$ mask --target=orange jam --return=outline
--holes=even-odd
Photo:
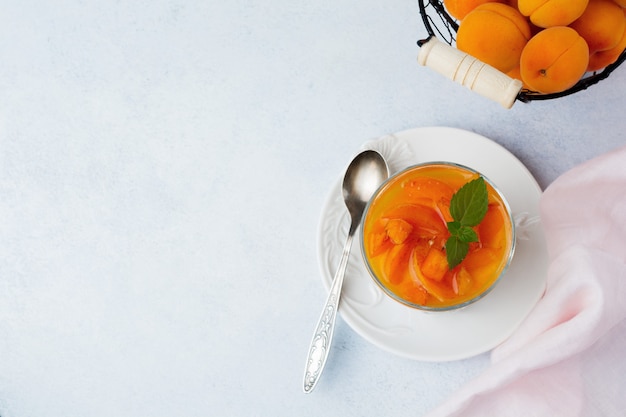
[[[454,164],[436,163],[412,167],[391,178],[378,192],[369,204],[364,220],[362,232],[363,253],[371,273],[380,286],[394,299],[417,308],[432,309],[448,309],[467,304],[481,297],[490,289],[508,265],[513,253],[514,240],[512,219],[507,204],[493,186],[487,180],[488,204],[487,213],[481,222],[473,228],[479,241],[470,243],[468,253],[461,263],[450,270],[447,262],[445,244],[450,235],[446,223],[453,220],[450,214],[450,201],[455,192],[465,184],[479,176],[476,172]]]

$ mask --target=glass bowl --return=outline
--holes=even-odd
[[[386,295],[406,306],[424,311],[447,311],[460,309],[477,301],[489,293],[504,275],[513,257],[515,246],[515,226],[509,205],[505,197],[490,180],[472,168],[449,162],[429,162],[411,166],[393,175],[381,185],[369,202],[364,213],[361,231],[361,248],[366,267],[371,277]],[[471,226],[477,240],[470,243],[449,242],[451,222],[455,220],[450,213],[450,202],[454,194],[465,184],[480,177],[484,180],[488,198],[488,209],[483,219],[475,226]],[[448,257],[448,252],[463,252],[459,245],[467,245],[467,254],[457,266]]]

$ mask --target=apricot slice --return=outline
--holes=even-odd
[[[402,219],[393,218],[395,219],[390,219],[386,226],[386,231],[389,238],[393,244],[400,244],[404,243],[409,236],[413,229],[413,225]]]
[[[394,284],[399,284],[408,276],[409,264],[412,249],[409,245],[403,244],[398,245],[394,245],[387,253],[385,261],[383,266],[384,276],[389,283]]]
[[[405,181],[402,184],[402,188],[406,196],[409,200],[416,199],[418,202],[429,201],[433,204],[442,199],[451,199],[454,193],[452,187],[445,183],[436,179],[426,177],[424,178],[416,178]]]
[[[368,256],[372,258],[376,257],[384,253],[390,249],[393,245],[385,231],[377,232],[378,233],[370,232],[368,235],[367,246],[367,250]]]
[[[437,281],[441,281],[448,270],[448,265],[446,255],[443,251],[436,248],[431,248],[425,258],[421,266],[421,272],[428,278]]]
[[[526,19],[516,8],[500,3],[486,3],[475,8],[461,21],[457,34],[457,48],[505,73],[517,67],[522,51],[531,36],[530,27]]]
[[[555,93],[563,91],[573,86],[585,73],[589,60],[589,50],[586,42],[575,30],[568,27],[551,27],[540,32],[530,39],[522,52],[520,62],[520,72],[524,83],[531,89],[541,93]]]
[[[482,221],[478,226],[477,229],[481,244],[485,247],[494,248],[499,248],[506,242],[505,235],[506,232],[504,223],[504,219],[506,215],[502,207],[498,205],[490,205],[485,216]]]
[[[409,267],[410,276],[414,281],[420,285],[430,294],[439,300],[443,302],[447,300],[453,299],[455,295],[451,287],[443,281],[432,280],[425,276],[418,261],[418,256],[410,256]]]
[[[425,305],[427,301],[429,295],[427,291],[421,286],[413,285],[405,292],[406,295],[406,299],[416,304],[421,305]]]
[[[415,258],[420,265],[424,260],[428,254],[432,246],[428,241],[424,240],[420,240],[414,245],[413,250],[411,256]]]
[[[453,221],[449,211],[450,201],[454,193],[454,189],[449,185],[441,181],[431,178],[416,178],[402,182],[402,187],[406,198],[411,203],[428,206],[436,209],[445,222]]]
[[[461,267],[454,276],[452,283],[453,285],[453,291],[458,295],[464,295],[468,293],[472,285],[472,278],[470,273],[463,267]]]
[[[406,280],[396,287],[396,294],[397,294],[404,299],[412,303],[420,305],[426,305],[429,295],[427,291],[420,285],[411,280]]]
[[[492,280],[494,275],[500,266],[497,253],[493,249],[481,248],[469,254],[465,259],[463,266],[471,276],[476,287],[480,288],[488,284]]]
[[[486,248],[480,248],[468,254],[463,264],[466,269],[470,272],[474,271],[491,264],[495,264],[496,269],[498,265],[497,256],[494,250]]]
[[[402,219],[409,223],[415,228],[429,235],[433,236],[447,233],[447,226],[435,210],[426,206],[415,204],[404,204],[393,208],[382,214],[382,218],[392,219],[397,218]]]
[[[378,219],[363,226],[366,230],[364,236],[365,250],[369,257],[376,257],[387,251],[393,244],[389,239],[385,227],[388,221],[386,220]]]

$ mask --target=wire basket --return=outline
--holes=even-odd
[[[458,21],[448,14],[445,9],[442,1],[434,0],[418,0],[419,8],[422,19],[428,35],[427,39],[420,40],[416,43],[421,47],[434,37],[454,48],[456,41],[456,35],[459,25]],[[585,74],[583,78],[570,88],[561,92],[548,94],[544,94],[532,91],[522,88],[516,96],[515,99],[522,102],[529,102],[535,100],[545,100],[563,97],[584,90],[606,78],[626,59],[626,50],[621,53],[616,61],[599,71]]]

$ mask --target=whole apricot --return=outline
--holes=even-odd
[[[519,66],[518,66],[506,73],[509,77],[522,81],[523,85],[522,87],[525,89],[529,89],[529,87],[524,83],[522,78],[521,75],[521,71]]]
[[[522,81],[521,75],[521,71],[519,66],[518,66],[507,72],[507,75],[512,78]]]
[[[587,5],[589,0],[518,0],[518,8],[523,15],[529,17],[531,22],[539,27],[546,28],[554,26],[565,26],[570,24],[582,15]]]
[[[611,0],[589,0],[589,3],[583,14],[569,26],[574,29],[584,38],[588,45],[591,54],[612,48],[619,43],[626,28],[626,21],[622,8]]]
[[[589,50],[586,42],[572,27],[558,26],[545,29],[531,38],[522,52],[520,62],[520,72],[524,83],[532,90],[542,93],[555,93],[563,91],[573,86],[585,73],[589,60]]]
[[[444,5],[449,14],[458,20],[464,19],[469,12],[480,5],[487,3],[494,2],[503,3],[507,0],[444,0]]]
[[[519,65],[519,60],[523,49],[531,36],[531,29],[525,17],[517,10],[507,5],[499,3],[487,3],[477,7],[468,14],[460,24],[457,34],[457,48],[505,73]]]
[[[590,55],[589,60],[587,71],[596,71],[602,69],[616,61],[626,48],[626,29],[623,34],[621,39],[616,46],[610,49],[596,52]]]

